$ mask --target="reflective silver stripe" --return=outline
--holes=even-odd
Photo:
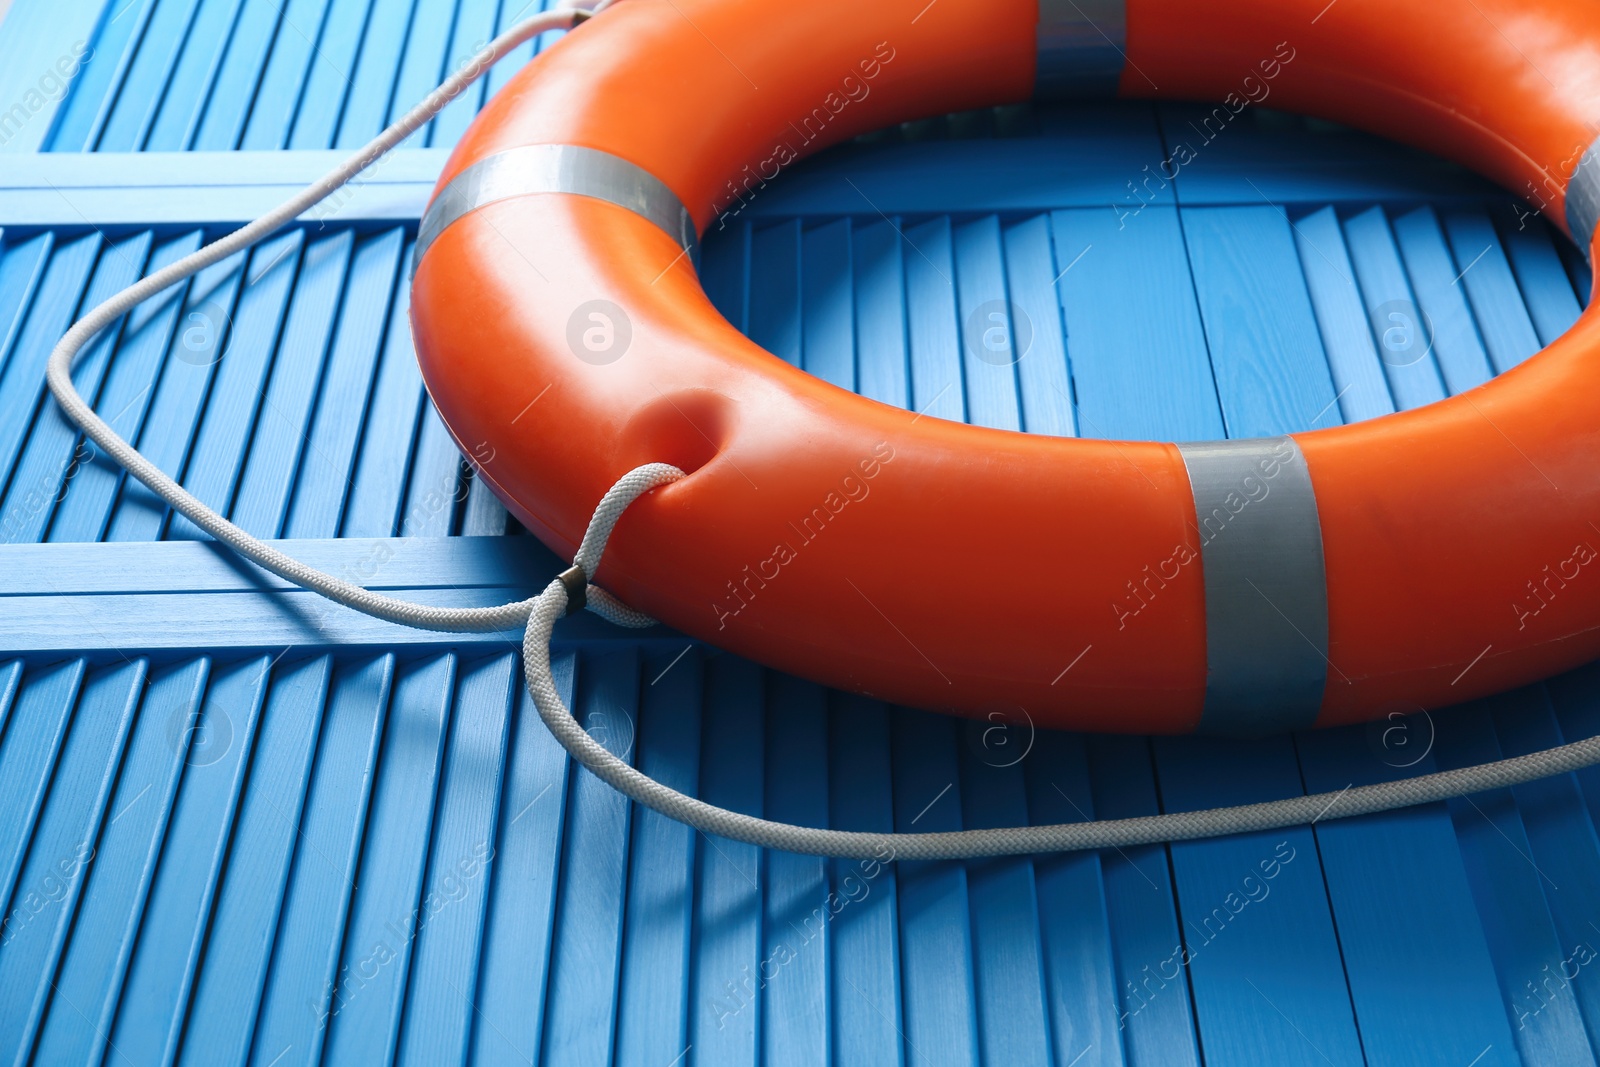
[[[1303,454],[1292,438],[1284,437],[1178,445],[1187,468],[1195,503],[1205,588],[1208,676],[1201,732],[1235,735],[1258,735],[1310,726],[1318,714],[1327,677],[1328,613],[1321,530],[1314,491]]]
[[[516,148],[479,160],[456,175],[429,206],[421,221],[412,267],[413,273],[434,240],[452,223],[484,205],[513,197],[539,193],[568,193],[596,198],[630,209],[660,227],[692,254],[698,241],[690,213],[667,186],[643,168],[605,151],[570,145],[535,145]]]
[[[1600,224],[1600,140],[1596,140],[1582,156],[1568,186],[1566,200],[1566,212],[1570,230],[1574,240],[1587,257],[1595,231]]]
[[[1124,0],[1038,0],[1036,98],[1115,97],[1125,61],[1126,19]]]

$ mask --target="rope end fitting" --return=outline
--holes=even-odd
[[[567,594],[567,605],[564,615],[571,615],[583,610],[587,603],[588,578],[582,567],[575,564],[557,575]]]

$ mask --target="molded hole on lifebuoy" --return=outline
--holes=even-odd
[[[733,422],[729,398],[705,389],[687,389],[660,396],[640,411],[630,422],[625,432],[625,448],[629,463],[667,462],[691,475],[712,460],[723,447]]]

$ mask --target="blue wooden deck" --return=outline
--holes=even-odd
[[[380,128],[517,5],[460,0],[18,0],[0,28],[0,112],[80,39],[95,58],[0,146],[0,1058],[21,1064],[334,1063],[752,1064],[1389,1065],[1593,1064],[1600,1025],[1600,771],[1380,816],[1210,842],[1065,857],[889,866],[778,855],[696,834],[631,806],[568,763],[527,706],[511,635],[446,637],[377,624],[267,579],[207,544],[77,440],[42,393],[43,359],[77,312],[273,203]],[[1009,108],[902,127],[796,168],[704,244],[703,280],[724,315],[772,352],[840,386],[931,415],[1043,433],[1171,440],[1271,434],[1378,416],[1468,388],[1528,357],[1574,320],[1591,287],[1587,266],[1544,222],[1463,171],[1360,135],[1263,111],[1245,112],[1171,182],[1143,184],[1179,141],[1199,141],[1190,107]],[[79,366],[79,385],[122,432],[235,522],[317,565],[420,598],[492,604],[542,584],[558,565],[472,479],[424,397],[406,329],[404,265],[431,178],[476,105],[466,101],[330,211],[137,310]],[[1600,734],[1600,676],[1593,667],[1491,701],[1366,728],[1245,742],[1101,737],[991,729],[827,691],[659,630],[639,636],[579,618],[558,633],[557,669],[579,716],[606,745],[676,787],[739,810],[818,825],[914,831],[1143,814],[1325,791]],[[967,312],[1005,298],[1028,320],[1032,345],[1013,367],[979,361],[961,342]],[[1396,309],[1431,323],[1430,353],[1389,352],[1372,324]]]

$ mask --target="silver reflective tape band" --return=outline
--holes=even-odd
[[[692,254],[697,241],[690,213],[667,186],[643,168],[605,151],[570,145],[535,145],[516,148],[479,160],[456,175],[428,208],[421,222],[412,267],[413,273],[434,240],[453,222],[488,204],[513,197],[541,193],[567,193],[592,197],[625,207],[655,224]]]
[[[1115,97],[1125,61],[1126,17],[1124,0],[1039,0],[1037,34],[1036,98]]]
[[[1328,612],[1321,530],[1314,491],[1303,454],[1292,438],[1284,437],[1178,445],[1187,469],[1195,503],[1205,590],[1208,675],[1206,697],[1200,728],[1201,732],[1252,736],[1306,727],[1315,722],[1327,677]]]
[[[1596,228],[1600,225],[1600,140],[1596,140],[1584,153],[1568,185],[1566,200],[1566,210],[1569,227],[1575,242],[1587,258]]]

